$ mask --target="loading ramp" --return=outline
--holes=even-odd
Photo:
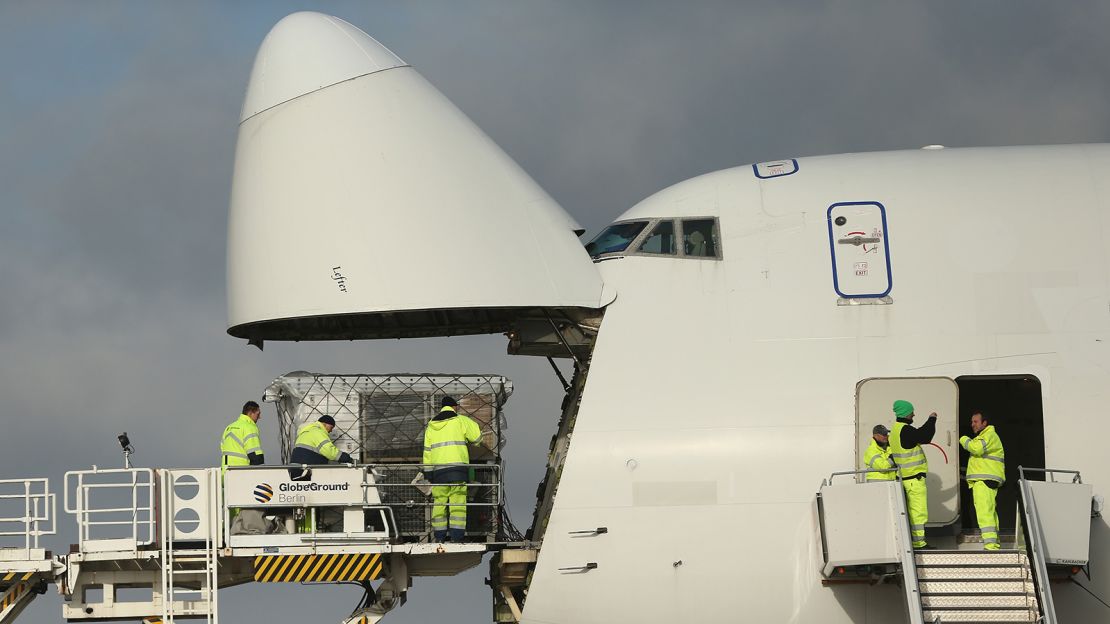
[[[955,539],[943,549],[915,550],[911,547],[908,516],[901,481],[856,481],[869,470],[834,473],[822,483],[815,502],[820,533],[823,583],[829,587],[842,583],[898,583],[903,587],[910,624],[968,624],[976,622],[1057,623],[1051,588],[1052,583],[1069,578],[1088,565],[1093,491],[1077,471],[1019,468],[1018,526],[1012,549],[986,551],[971,543],[957,544]],[[1045,481],[1031,480],[1026,473],[1043,473]]]

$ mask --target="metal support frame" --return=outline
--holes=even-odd
[[[562,331],[555,322],[550,313],[546,310],[544,310],[544,315],[552,327],[557,337],[567,352],[577,365],[581,366],[581,361],[570,346],[562,332]]]
[[[46,593],[45,581],[40,580],[29,582],[21,582],[10,586],[0,594],[0,624],[8,624],[14,621],[30,603],[39,595]]]

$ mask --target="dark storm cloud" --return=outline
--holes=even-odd
[[[992,2],[562,3],[266,3],[8,2],[0,9],[0,211],[0,412],[6,425],[2,472],[5,476],[50,475],[59,489],[63,470],[119,463],[113,435],[126,428],[135,440],[141,465],[202,465],[216,462],[216,435],[246,398],[256,398],[273,377],[290,370],[383,372],[441,370],[507,373],[518,391],[509,404],[509,500],[517,524],[526,525],[558,413],[559,387],[543,359],[505,357],[502,337],[327,344],[270,344],[262,353],[224,335],[224,256],[226,213],[239,109],[255,50],[266,32],[283,15],[304,7],[336,14],[370,33],[411,63],[477,122],[581,222],[593,231],[656,190],[697,174],[764,159],[852,151],[915,148],[932,142],[955,146],[1104,141],[1110,131],[1108,74],[1110,5],[1099,2],[1039,3]],[[249,586],[225,593],[224,618],[261,623],[281,612],[287,620],[338,621],[358,596],[342,591],[282,592]],[[411,602],[389,621],[488,621],[488,593],[481,568],[458,579],[416,582]],[[47,596],[25,617],[57,620],[57,601]],[[277,456],[276,426],[263,422],[266,451]],[[64,551],[73,523],[63,517],[55,550]],[[281,241],[258,240],[256,253],[281,253]]]

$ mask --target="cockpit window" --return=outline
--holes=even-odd
[[[660,222],[653,228],[648,236],[642,243],[637,251],[640,253],[653,254],[664,254],[673,255],[677,254],[675,240],[675,229],[673,221],[667,220]]]
[[[683,246],[684,254],[689,257],[718,257],[713,233],[715,219],[682,220],[683,240]]]
[[[643,230],[647,226],[648,221],[636,221],[632,222],[617,223],[609,226],[590,242],[586,246],[587,252],[593,257],[609,253],[623,252]]]

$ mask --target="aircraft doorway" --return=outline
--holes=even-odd
[[[956,525],[960,514],[961,477],[958,470],[958,439],[959,389],[952,379],[945,377],[919,377],[915,378],[871,378],[860,381],[856,387],[857,465],[861,464],[863,454],[871,441],[873,425],[877,424],[894,425],[893,402],[899,399],[911,401],[916,409],[915,426],[922,426],[931,412],[937,412],[936,432],[932,442],[921,446],[928,460],[929,471],[927,475],[929,528]]]
[[[1001,532],[1012,533],[1015,527],[1015,514],[1017,494],[1017,466],[1045,467],[1044,423],[1040,381],[1034,375],[1005,375],[1001,376],[962,376],[955,379],[959,389],[959,435],[975,436],[970,427],[970,416],[978,410],[986,413],[990,424],[994,425],[1004,447],[1006,462],[1006,482],[997,492],[997,506]],[[962,529],[968,530],[978,529],[970,495],[962,495],[961,500]],[[968,454],[960,451],[960,475],[966,471]],[[1028,478],[1040,480],[1043,476],[1033,472]]]

